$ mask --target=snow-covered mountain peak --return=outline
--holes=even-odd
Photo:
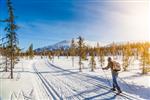
[[[65,40],[61,41],[52,45],[50,45],[40,48],[36,49],[36,51],[50,50],[54,50],[64,48],[62,49],[66,49],[70,47],[71,45],[71,41],[73,40]],[[99,43],[100,46],[104,46],[104,44],[101,44],[103,43],[92,41],[84,40],[84,45],[90,47],[96,47],[98,43]],[[77,45],[78,41],[78,39],[74,39],[75,44]]]

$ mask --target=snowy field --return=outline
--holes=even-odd
[[[68,57],[55,57],[55,59],[51,61],[46,57],[40,58],[42,57],[36,57],[32,60],[30,60],[25,58],[20,59],[19,63],[15,65],[14,74],[14,79],[7,79],[10,78],[10,72],[8,73],[2,71],[2,67],[0,70],[0,100],[84,100],[82,99],[89,100],[115,100],[113,99],[120,100],[150,100],[150,74],[146,75],[141,75],[141,70],[139,70],[139,62],[135,60],[129,67],[129,71],[125,72],[121,71],[119,74],[119,84],[122,90],[126,95],[127,96],[119,96],[109,90],[112,85],[111,76],[110,70],[105,71],[101,70],[101,66],[100,68],[98,61],[97,64],[97,68],[94,73],[90,71],[89,61],[83,61],[83,71],[81,72],[78,71],[79,66],[78,65],[78,57],[75,57],[75,63],[73,68],[72,66],[72,62],[71,57],[67,58]],[[121,62],[121,58],[117,58],[116,60],[120,62]],[[106,66],[107,62],[105,62]]]

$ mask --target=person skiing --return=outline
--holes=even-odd
[[[110,90],[116,91],[117,88],[118,92],[117,94],[123,93],[122,92],[117,82],[118,72],[120,70],[116,70],[114,67],[116,66],[115,62],[116,63],[114,60],[113,62],[111,57],[108,57],[108,65],[104,68],[101,69],[105,70],[109,70],[107,69],[111,68],[112,77],[113,83],[113,88]]]

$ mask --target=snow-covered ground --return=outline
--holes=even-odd
[[[140,63],[138,60],[133,60],[133,61],[126,72],[123,71],[119,72],[119,77],[118,79],[120,87],[121,85],[122,90],[128,93],[135,95],[140,98],[146,99],[150,99],[150,74],[146,75],[142,75],[141,72],[140,67],[139,69]],[[101,70],[101,68],[97,60],[97,67],[96,65],[97,69],[96,68],[95,72],[90,72],[90,68],[88,67],[91,67],[87,64],[89,64],[89,61],[83,61],[84,65],[84,69],[82,73],[91,74],[89,75],[96,77],[99,81],[99,77],[101,77],[105,79],[109,79],[109,81],[106,80],[105,83],[108,85],[113,86],[109,83],[111,80],[111,75],[110,70],[106,71]],[[63,58],[65,57],[60,57],[59,59],[55,58],[54,65],[56,65],[65,69],[65,68],[68,69],[72,66],[72,62],[69,60],[72,58],[66,59]],[[74,69],[78,69],[78,59],[76,56],[75,64],[75,68],[69,69],[72,70],[73,71]],[[118,58],[115,60],[121,63],[121,57],[119,58]],[[107,60],[105,60],[106,61],[105,63],[105,67],[107,64]],[[105,59],[107,59],[106,57]]]
[[[36,57],[32,60],[30,60],[22,57],[18,64],[16,64],[14,71],[14,79],[8,79],[10,76],[10,72],[2,72],[1,70],[0,77],[0,100],[10,100],[8,99],[14,100],[18,100],[16,99],[22,100],[26,99],[39,100],[57,100],[61,99],[74,100],[80,100],[84,99],[89,100],[100,100],[119,99],[117,100],[123,99],[121,100],[130,99],[132,96],[132,99],[142,99],[149,100],[150,98],[150,75],[140,75],[141,71],[138,69],[139,63],[138,61],[134,61],[127,72],[122,72],[122,70],[119,74],[119,84],[124,92],[125,93],[129,95],[129,98],[120,96],[116,96],[116,94],[112,92],[111,92],[109,88],[105,88],[105,86],[111,86],[111,75],[110,70],[104,71],[99,66],[98,61],[97,64],[95,72],[90,72],[89,61],[83,61],[84,65],[84,68],[82,72],[77,71],[79,67],[78,64],[78,57],[75,57],[75,60],[74,67],[72,67],[72,62],[71,57],[67,58],[68,57],[59,57],[59,60],[56,56],[54,60],[50,61],[46,56],[42,60],[41,57]],[[120,58],[117,59],[117,61],[121,62]],[[105,67],[107,63],[108,62],[105,62]]]

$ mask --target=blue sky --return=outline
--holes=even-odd
[[[150,40],[149,22],[149,11],[150,6],[148,0],[12,0],[13,5],[15,9],[15,14],[17,17],[16,22],[21,28],[17,31],[20,44],[19,44],[21,48],[27,48],[32,42],[35,48],[42,47],[48,45],[58,42],[62,40],[75,38],[79,35],[83,36],[87,40],[103,42],[108,42],[137,41],[141,41]],[[7,10],[5,0],[0,0],[0,19],[4,19],[7,18]],[[6,24],[0,23],[1,36],[5,36],[3,29]]]

